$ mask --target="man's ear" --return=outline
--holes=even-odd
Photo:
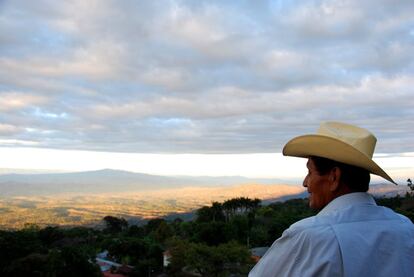
[[[331,170],[329,178],[330,184],[330,191],[334,192],[335,191],[339,190],[340,186],[341,173],[341,169],[339,167],[335,167]]]

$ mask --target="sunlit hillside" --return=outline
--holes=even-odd
[[[96,226],[102,223],[102,218],[109,215],[127,218],[132,223],[139,223],[143,220],[151,218],[169,216],[173,218],[179,216],[183,218],[191,218],[191,213],[202,206],[209,205],[214,201],[222,202],[228,199],[239,197],[260,198],[263,204],[295,197],[306,197],[305,189],[300,185],[285,185],[280,180],[264,179],[250,179],[236,176],[230,177],[171,177],[110,170],[102,170],[87,172],[50,174],[6,174],[0,175],[0,228],[6,229],[23,227],[27,224],[35,224],[40,226],[53,225],[71,226],[78,225]],[[397,194],[404,195],[407,190],[407,186],[397,186],[386,184],[371,185],[370,193],[379,196],[393,196]]]
[[[253,184],[225,187],[190,187],[139,192],[88,194],[75,194],[39,196],[16,196],[5,198],[0,198],[0,228],[20,228],[29,223],[41,226],[52,225],[94,225],[99,224],[102,218],[107,215],[121,216],[133,221],[169,215],[175,213],[188,213],[204,205],[210,205],[212,201],[223,201],[231,198],[244,196],[245,197],[264,199],[275,199],[281,197],[298,195],[304,191],[301,186],[277,185],[264,185]]]

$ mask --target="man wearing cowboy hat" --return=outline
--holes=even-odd
[[[371,174],[376,174],[395,184],[391,177],[372,160],[376,139],[369,131],[352,125],[336,122],[322,123],[317,134],[300,136],[288,141],[283,150],[283,155],[307,158],[308,173],[303,182],[309,193],[309,204],[311,208],[320,209],[319,213],[315,216],[304,219],[290,226],[272,246],[250,273],[248,277],[293,276],[403,276],[414,276],[414,226],[409,219],[385,207],[377,206],[374,200],[367,192]]]

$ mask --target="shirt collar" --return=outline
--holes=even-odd
[[[334,199],[317,214],[320,215],[324,215],[330,213],[334,211],[343,209],[355,205],[367,204],[372,205],[376,205],[376,203],[372,196],[367,193],[363,192],[354,192],[356,193],[351,193],[343,195]]]

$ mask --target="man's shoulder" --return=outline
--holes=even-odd
[[[397,213],[390,209],[385,207],[370,205],[363,205],[365,206],[354,207],[350,207],[340,210],[332,211],[328,213],[320,214],[311,217],[305,218],[291,225],[286,231],[286,236],[302,236],[307,238],[315,236],[318,237],[329,236],[336,237],[335,231],[339,228],[351,229],[361,225],[374,225],[376,224],[385,225],[390,229],[414,229],[414,226],[408,218],[402,215]]]
[[[327,227],[339,224],[348,223],[356,223],[361,221],[380,220],[398,220],[402,221],[409,222],[409,219],[400,214],[396,213],[388,208],[377,206],[370,206],[366,207],[350,207],[342,210],[338,210],[330,212],[331,213],[320,214],[303,219],[291,225],[289,229],[292,231],[299,231],[311,229],[324,229]]]
[[[316,248],[320,249],[324,249],[323,245],[334,247],[337,242],[335,231],[329,223],[325,222],[316,216],[312,216],[301,220],[293,224],[285,231],[280,239],[276,241],[288,243],[291,247],[297,249],[294,251],[299,251],[298,249],[306,248],[311,247],[312,249]],[[316,254],[320,250],[314,250]]]
[[[315,216],[310,216],[312,217],[305,218],[291,225],[288,230],[292,233],[296,233],[303,232],[311,234],[315,232],[316,233],[318,233],[324,231],[330,231],[330,227],[331,223],[329,219],[330,218],[325,217]]]

